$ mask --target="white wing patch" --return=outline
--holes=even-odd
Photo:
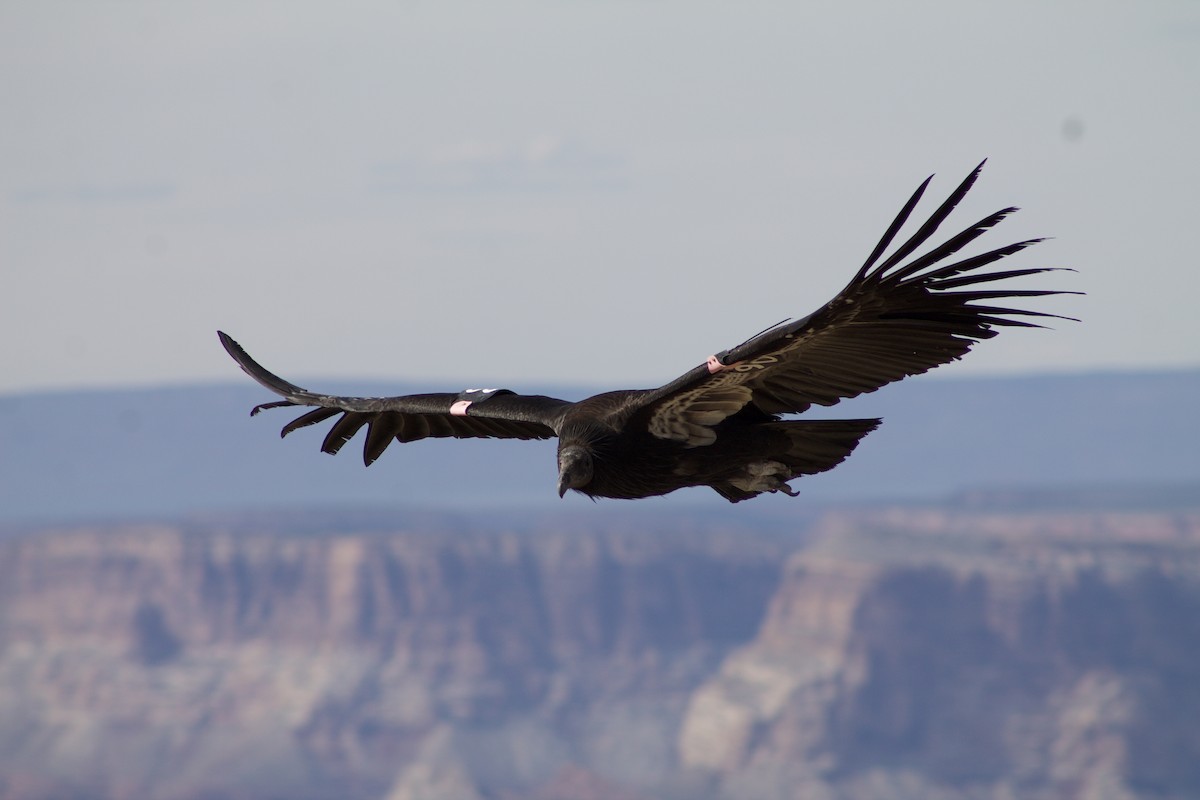
[[[712,428],[728,417],[736,413],[752,400],[752,392],[747,386],[735,385],[705,388],[684,393],[656,411],[651,418],[648,426],[651,434],[658,438],[681,442],[691,447],[709,445],[716,441],[716,433]]]

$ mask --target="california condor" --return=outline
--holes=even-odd
[[[666,494],[685,487],[708,486],[733,503],[767,492],[794,494],[788,480],[829,470],[844,460],[880,419],[798,421],[781,418],[820,405],[829,406],[960,358],[978,341],[992,337],[1004,326],[1042,327],[1023,318],[1067,317],[994,304],[1012,298],[1061,294],[1051,290],[983,289],[980,285],[1054,270],[1045,266],[986,272],[985,268],[1041,240],[1032,238],[949,263],[950,258],[1016,209],[1006,207],[916,257],[910,256],[930,239],[970,189],[983,167],[982,162],[910,237],[885,256],[933,177],[920,184],[848,285],[823,307],[801,319],[779,323],[736,347],[718,353],[659,389],[610,391],[576,402],[494,388],[376,398],[332,396],[311,392],[279,378],[256,363],[232,338],[219,331],[222,345],[247,374],[284,399],[254,407],[252,415],[269,408],[297,406],[314,407],[282,428],[283,434],[337,417],[320,448],[333,455],[365,426],[364,462],[370,466],[393,440],[403,443],[428,437],[546,439],[558,436],[558,495],[572,489],[591,497],[640,498]]]

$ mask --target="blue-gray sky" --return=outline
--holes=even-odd
[[[598,2],[49,2],[0,4],[0,353],[0,391],[228,379],[239,376],[213,334],[222,327],[281,374],[429,380],[431,390],[497,383],[528,391],[546,383],[659,384],[782,317],[806,314],[843,286],[917,182],[935,171],[934,201],[986,155],[991,164],[958,218],[963,225],[1005,204],[1024,207],[984,242],[1051,234],[1056,239],[1020,256],[1021,262],[1078,268],[1037,282],[1089,293],[1042,304],[1084,320],[1045,332],[1005,332],[954,367],[956,374],[1198,365],[1200,356],[1196,227],[1200,214],[1200,6],[1193,2],[815,3]]]

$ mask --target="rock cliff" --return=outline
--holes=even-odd
[[[727,657],[718,673],[695,691],[680,729],[680,765],[709,774],[718,796],[746,800],[777,798],[1175,798],[1200,797],[1200,670],[1200,514],[996,514],[893,510],[828,516],[814,545],[792,556],[757,639]]]
[[[959,798],[1190,798],[1200,791],[1200,513],[1008,511],[884,509],[828,514],[803,535],[725,530],[701,523],[656,530],[573,530],[565,523],[520,531],[431,519],[359,527],[292,518],[43,530],[0,541],[0,796],[15,798],[283,798],[699,800]]]
[[[570,787],[620,798],[627,785],[668,785],[673,779],[673,738],[689,693],[733,647],[754,635],[790,544],[778,537],[725,533],[452,532],[444,523],[436,535],[421,529],[298,535],[243,529],[186,531],[174,525],[39,531],[0,544],[0,796],[20,798],[395,798],[523,796],[537,788]]]

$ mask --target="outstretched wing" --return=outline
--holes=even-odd
[[[295,430],[338,417],[322,443],[322,452],[335,454],[363,427],[367,428],[363,456],[365,465],[373,463],[393,440],[404,443],[430,437],[544,439],[556,436],[562,413],[571,402],[545,396],[519,395],[507,390],[469,390],[459,393],[437,393],[375,398],[332,396],[311,392],[276,376],[254,361],[236,341],[223,332],[218,333],[222,345],[243,370],[260,384],[286,399],[256,406],[251,412],[253,416],[265,409],[294,406],[316,407],[283,427],[281,437]]]
[[[978,341],[992,337],[1004,326],[1041,327],[1021,317],[1065,317],[995,304],[1006,299],[1065,293],[1045,290],[981,289],[977,285],[1050,271],[1049,267],[987,272],[986,267],[1041,240],[1025,240],[950,263],[944,262],[1015,210],[1009,207],[990,215],[922,255],[901,263],[927,242],[969,190],[983,167],[982,162],[907,241],[883,258],[932,179],[927,179],[909,199],[858,273],[842,291],[821,309],[802,319],[777,325],[736,347],[710,357],[706,363],[645,396],[638,416],[654,436],[697,446],[711,444],[716,436],[713,426],[749,405],[769,414],[802,412],[814,404],[828,406],[960,358]]]

